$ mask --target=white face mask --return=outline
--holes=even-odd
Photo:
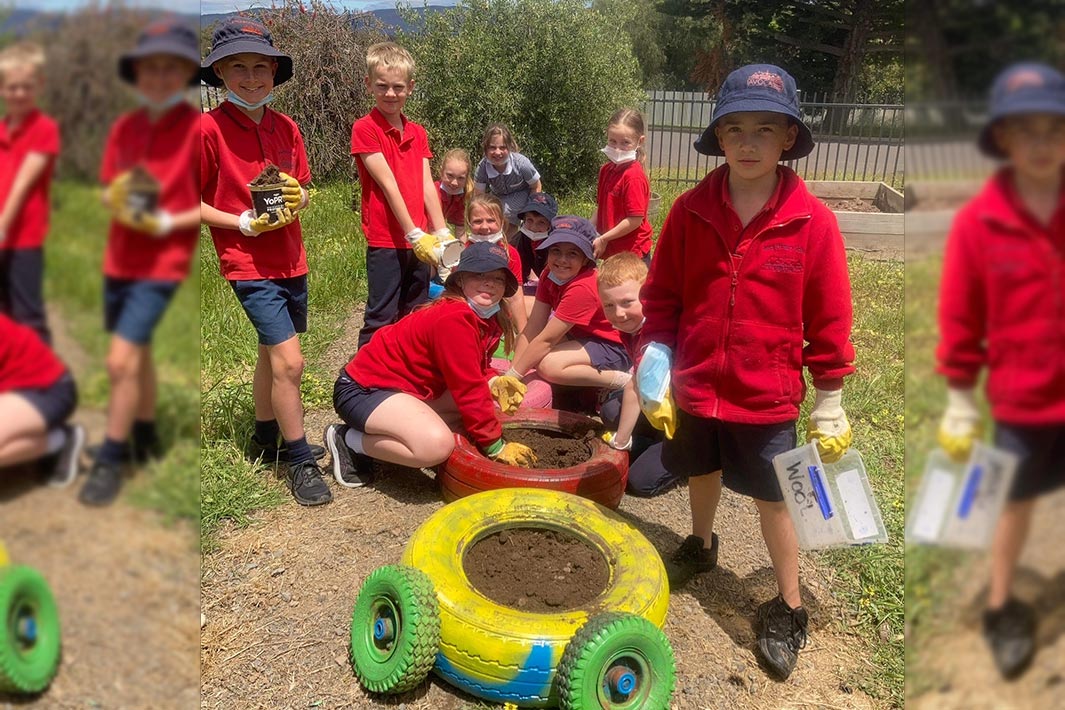
[[[637,156],[637,150],[625,151],[619,150],[610,146],[606,146],[600,150],[615,164],[619,163],[628,162],[635,160]]]
[[[139,104],[146,107],[151,111],[162,112],[166,111],[184,101],[187,95],[185,89],[171,95],[160,102],[153,101],[139,92],[136,92],[137,99]]]
[[[498,301],[489,306],[482,306],[476,303],[471,299],[467,298],[468,305],[483,319],[487,319],[497,314],[500,310],[500,305]]]
[[[260,101],[255,103],[249,103],[244,100],[231,91],[229,91],[227,98],[230,102],[247,110],[256,110],[266,105],[272,101],[274,96],[272,91]]]
[[[479,235],[475,233],[469,233],[469,240],[475,242],[482,242],[499,243],[503,238],[503,231],[499,231],[495,233],[486,235]]]
[[[465,193],[465,187],[461,186],[457,188],[451,188],[445,183],[441,181],[440,186],[441,191],[449,195],[460,195]]]
[[[532,241],[541,241],[549,235],[549,232],[535,232],[525,226],[520,227],[520,231],[527,235]]]

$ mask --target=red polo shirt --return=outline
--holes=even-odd
[[[158,207],[174,215],[199,206],[200,111],[183,101],[152,122],[145,108],[124,115],[115,122],[107,139],[100,170],[100,181],[107,185],[120,174],[139,166],[152,175],[160,184]],[[179,281],[187,277],[199,235],[198,227],[172,232],[160,239],[130,228],[113,219],[110,228],[103,270],[106,275],[113,278]]]
[[[596,230],[601,234],[611,229],[628,217],[635,216],[642,217],[642,221],[636,229],[621,237],[609,242],[603,258],[628,251],[642,257],[650,252],[652,245],[652,230],[647,214],[651,194],[649,180],[640,163],[634,160],[622,164],[606,163],[600,169],[597,188]]]
[[[405,232],[392,212],[383,191],[366,169],[363,158],[365,154],[382,153],[391,170],[409,214],[415,226],[424,230],[427,226],[424,189],[424,159],[432,158],[427,136],[423,127],[402,116],[403,133],[390,125],[384,115],[375,107],[366,115],[356,121],[352,128],[351,154],[356,157],[359,174],[362,185],[361,224],[368,246],[402,249],[410,249],[405,237]]]
[[[250,192],[247,186],[268,163],[273,163],[304,186],[310,182],[311,176],[303,140],[298,127],[292,119],[267,107],[261,122],[257,124],[230,101],[201,116],[200,198],[207,204],[227,213],[240,214],[252,207]],[[246,237],[237,229],[210,228],[224,277],[229,280],[288,278],[307,274],[307,264],[299,220],[292,224],[256,237]]]
[[[55,384],[66,372],[65,366],[33,329],[15,322],[5,315],[0,314],[0,393],[6,393],[15,390],[45,388]]]
[[[454,195],[445,192],[442,187],[442,183],[438,181],[437,185],[441,202],[443,214],[447,223],[457,226],[463,226],[465,222],[466,193]]]
[[[19,168],[29,153],[41,153],[50,157],[46,169],[31,187],[21,208],[17,211],[2,248],[13,249],[41,248],[49,227],[49,189],[52,178],[55,158],[59,151],[60,137],[58,126],[55,121],[38,110],[34,110],[14,130],[9,127],[10,117],[6,116],[0,122],[0,209],[12,187]]]
[[[606,318],[598,294],[595,267],[587,266],[568,282],[562,286],[555,284],[548,276],[551,270],[549,266],[544,269],[539,281],[535,298],[551,307],[555,318],[572,325],[568,335],[575,338],[593,337],[614,343],[622,343],[619,334]]]

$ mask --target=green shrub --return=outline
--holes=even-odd
[[[416,59],[415,89],[406,112],[427,127],[434,155],[453,148],[467,148],[475,162],[481,157],[480,140],[486,125],[497,120],[510,126],[522,150],[541,171],[545,190],[565,194],[594,184],[601,161],[599,150],[605,142],[606,123],[613,111],[623,106],[638,106],[642,96],[638,66],[633,56],[630,39],[614,22],[586,5],[582,0],[463,0],[453,9],[421,15],[408,7],[399,12],[412,29],[396,38]]]

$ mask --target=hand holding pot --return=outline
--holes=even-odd
[[[113,214],[116,221],[132,229],[159,238],[164,237],[172,231],[173,223],[172,215],[164,210],[157,210],[152,213],[138,211],[134,212],[123,206]]]
[[[415,255],[420,261],[434,267],[439,267],[439,260],[436,254],[436,247],[440,242],[440,238],[432,234],[427,234],[419,228],[415,228],[405,235],[408,242],[410,243]]]
[[[127,202],[129,195],[129,186],[131,178],[131,171],[126,171],[116,176],[104,189],[103,196],[103,202],[112,214],[117,216],[119,212],[126,209]]]
[[[296,179],[284,172],[279,173],[283,183],[281,190],[285,206],[291,211],[295,212],[306,207],[305,192]]]
[[[297,217],[291,210],[286,207],[275,213],[276,221],[271,222],[269,213],[264,212],[256,217],[251,209],[240,215],[240,231],[246,236],[252,237],[261,235],[262,233],[283,228],[296,221]]]

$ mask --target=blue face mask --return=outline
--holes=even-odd
[[[548,278],[554,283],[560,286],[564,285],[573,279],[573,277],[563,280],[557,277],[553,272],[548,272]]]
[[[238,96],[233,92],[229,90],[227,98],[228,100],[238,106],[250,111],[255,110],[264,106],[273,100],[273,92],[271,92],[259,102],[252,104],[245,101]]]
[[[467,298],[468,305],[483,319],[487,319],[492,317],[500,311],[500,305],[498,302],[486,307],[480,305],[476,303],[471,299]]]
[[[149,99],[139,92],[136,93],[139,104],[146,107],[150,110],[158,112],[164,112],[184,101],[187,93],[183,90],[173,94],[160,102],[156,102]]]

